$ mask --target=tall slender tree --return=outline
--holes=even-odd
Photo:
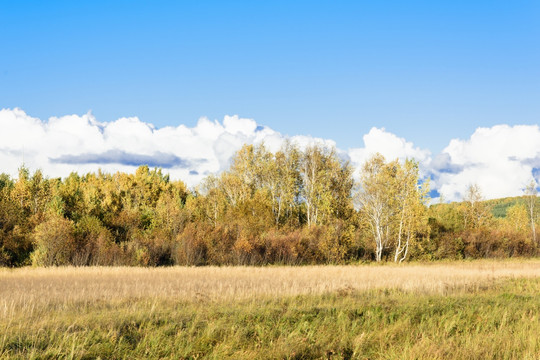
[[[397,159],[387,164],[382,154],[376,154],[364,164],[356,197],[357,205],[375,243],[375,261],[381,261],[385,250],[393,250],[393,257],[395,262],[403,262],[407,257],[411,241],[415,238],[420,229],[426,224],[425,207],[429,186],[426,182],[421,186],[419,182],[419,174],[417,162],[408,159],[401,165]]]
[[[535,223],[536,221],[536,201],[538,193],[534,179],[528,185],[525,190],[525,197],[527,205],[531,229],[533,243],[537,244],[536,229]]]

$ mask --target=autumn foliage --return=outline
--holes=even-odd
[[[161,170],[140,166],[134,174],[97,172],[81,175],[74,173],[63,179],[47,178],[38,170],[32,174],[23,166],[17,179],[4,174],[0,175],[0,266],[113,265],[165,266],[170,265],[296,264],[345,263],[353,261],[401,261],[412,259],[504,257],[537,255],[538,246],[534,231],[536,194],[505,209],[504,216],[495,216],[476,188],[463,203],[428,205],[429,182],[420,181],[418,164],[411,160],[388,162],[378,154],[365,163],[357,184],[353,179],[353,168],[331,148],[315,145],[302,150],[287,142],[279,152],[272,153],[263,146],[245,145],[234,157],[229,170],[217,175],[210,175],[196,188],[188,189],[182,181],[173,181]]]

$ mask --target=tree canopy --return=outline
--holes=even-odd
[[[334,149],[320,145],[312,145],[302,150],[286,142],[278,152],[271,152],[263,145],[245,145],[235,155],[228,170],[220,174],[208,176],[196,189],[190,189],[181,181],[172,181],[162,170],[140,166],[134,174],[101,172],[84,174],[73,173],[64,179],[48,178],[39,170],[32,173],[22,166],[16,179],[0,173],[0,266],[103,265],[139,265],[143,266],[186,265],[345,263],[355,261],[404,261],[408,259],[427,259],[533,255],[538,253],[535,230],[537,197],[532,188],[527,190],[522,201],[512,205],[504,205],[506,215],[494,217],[488,202],[482,201],[479,187],[473,185],[462,203],[429,205],[429,181],[420,178],[419,165],[413,160],[387,160],[377,153],[363,165],[357,183],[353,178],[353,168]]]

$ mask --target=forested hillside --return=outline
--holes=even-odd
[[[190,190],[182,181],[172,181],[161,170],[140,166],[135,174],[117,173],[72,174],[65,179],[47,178],[39,170],[32,173],[23,166],[16,180],[5,174],[0,175],[0,266],[97,265],[185,265],[345,263],[355,261],[393,261],[525,256],[538,255],[535,231],[537,202],[536,192],[532,191],[522,198],[483,201],[479,187],[473,185],[462,203],[428,205],[429,183],[420,181],[417,164],[413,161],[388,161],[378,154],[366,162],[360,172],[360,181],[355,183],[351,166],[339,158],[334,149],[318,146],[309,147],[302,151],[289,143],[274,154],[262,146],[245,145],[235,156],[229,170],[217,176],[210,175],[196,189]]]

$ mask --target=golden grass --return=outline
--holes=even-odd
[[[243,300],[253,298],[320,294],[338,291],[361,291],[383,289],[397,289],[410,292],[441,294],[462,288],[470,290],[482,287],[497,280],[508,278],[540,277],[540,260],[522,261],[487,261],[394,265],[271,267],[181,267],[159,268],[109,267],[79,267],[0,269],[0,314],[25,308],[31,311],[36,307],[64,304],[121,301],[132,299],[170,299],[182,301],[217,300]]]
[[[123,267],[99,268],[29,268],[0,270],[0,359],[53,358],[158,359],[226,358],[231,359],[328,358],[443,359],[449,358],[522,359],[540,358],[540,350],[537,294],[540,288],[540,260],[514,261],[488,261],[393,265],[270,267],[133,268]]]

